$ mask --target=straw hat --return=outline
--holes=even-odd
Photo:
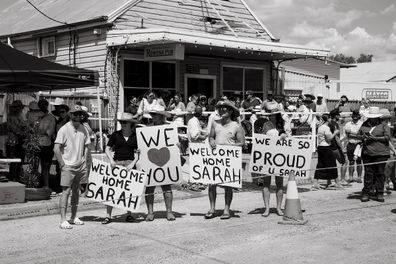
[[[166,109],[162,106],[158,104],[155,104],[150,111],[149,114],[157,114],[167,117],[165,118],[170,118],[172,115],[168,112],[164,110]]]
[[[131,113],[123,112],[118,120],[119,121],[134,123],[135,123],[139,122],[135,119],[134,119],[132,114]]]
[[[51,105],[57,106],[61,105],[65,105],[64,100],[63,98],[57,97],[56,97],[54,101],[55,102],[50,102]]]
[[[40,109],[37,102],[35,101],[31,101],[29,104],[29,110],[32,111],[40,111]]]
[[[379,118],[384,119],[390,119],[392,117],[389,110],[384,108],[379,110],[381,111],[379,112],[383,115]]]
[[[380,113],[380,108],[378,107],[369,107],[369,109],[368,113],[365,113],[364,116],[368,118],[378,118],[382,116],[381,111]]]
[[[225,106],[231,109],[234,113],[235,117],[237,117],[241,114],[240,113],[237,107],[235,107],[235,105],[228,100],[221,100],[223,101],[219,101],[216,105],[216,108],[219,108]]]
[[[69,112],[71,113],[75,113],[79,112],[84,113],[84,111],[81,107],[80,105],[76,105],[73,107],[72,108]]]

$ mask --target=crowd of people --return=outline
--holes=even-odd
[[[169,101],[149,90],[140,100],[136,97],[130,98],[130,103],[118,119],[121,128],[108,137],[105,152],[112,166],[120,165],[132,169],[136,169],[139,161],[139,152],[136,137],[136,126],[153,126],[174,123],[179,129],[181,153],[185,153],[189,142],[206,142],[214,148],[218,145],[228,145],[241,146],[249,153],[248,138],[256,133],[285,138],[294,135],[309,135],[313,129],[317,129],[317,144],[318,162],[313,181],[312,190],[318,190],[326,188],[343,188],[355,181],[364,185],[361,199],[364,203],[372,198],[383,203],[385,184],[391,181],[395,189],[395,162],[387,162],[394,150],[395,133],[391,131],[391,115],[389,110],[371,106],[369,101],[363,100],[361,106],[357,109],[350,105],[346,96],[342,96],[340,100],[330,112],[321,93],[316,96],[308,94],[302,95],[294,102],[283,96],[275,96],[269,91],[264,101],[255,96],[252,91],[247,91],[243,100],[236,96],[229,98],[223,96],[217,100],[203,95],[191,95],[188,102],[184,105],[180,94],[174,95]],[[60,201],[61,215],[61,228],[68,229],[83,223],[76,215],[79,195],[88,181],[91,158],[90,152],[94,135],[88,123],[89,114],[86,107],[78,104],[71,108],[58,98],[52,103],[54,111],[49,111],[49,102],[43,99],[29,103],[29,110],[24,119],[22,115],[23,104],[19,101],[14,101],[9,107],[8,126],[7,156],[24,160],[26,154],[32,155],[27,143],[34,139],[38,142],[33,152],[41,166],[40,185],[49,189],[49,169],[55,155],[62,193]],[[269,207],[271,175],[253,174],[251,178],[258,179],[257,184],[263,187],[263,200],[266,209],[262,215],[266,218],[270,213]],[[168,221],[176,220],[172,210],[172,185],[162,185]],[[154,221],[154,187],[146,187],[145,198],[148,212],[145,219],[149,221]],[[281,207],[283,198],[283,178],[275,175],[276,188],[276,214],[283,215]],[[205,215],[206,220],[215,217],[216,185],[210,185],[208,189],[210,208]],[[233,196],[233,188],[225,186],[225,206],[221,219],[230,219],[230,208]],[[10,177],[17,177],[21,169],[20,164],[16,163],[10,167]],[[112,223],[112,207],[107,206],[105,218],[102,223],[107,224]],[[71,221],[66,221],[66,208],[70,194],[72,195],[71,204]],[[135,221],[129,211],[125,221]],[[320,184],[319,180],[327,180],[325,185]],[[356,166],[357,177],[354,176]]]

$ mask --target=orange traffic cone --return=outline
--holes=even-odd
[[[278,222],[278,224],[301,225],[307,224],[308,220],[304,220],[303,217],[301,207],[300,200],[298,196],[298,192],[297,185],[295,180],[295,176],[294,172],[291,172],[289,176],[287,188],[286,199],[285,209],[284,213],[283,220]]]

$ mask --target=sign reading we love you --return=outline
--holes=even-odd
[[[153,126],[136,129],[137,135],[138,148],[140,149],[140,156],[139,163],[142,169],[148,176],[147,186],[157,186],[178,183],[182,178],[182,174],[180,152],[178,145],[179,140],[178,139],[177,127],[170,125],[163,125],[161,126]]]

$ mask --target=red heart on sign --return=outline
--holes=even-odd
[[[150,161],[160,167],[161,167],[167,163],[170,159],[170,152],[168,148],[164,147],[160,149],[157,149],[153,148],[149,150],[147,154]]]

